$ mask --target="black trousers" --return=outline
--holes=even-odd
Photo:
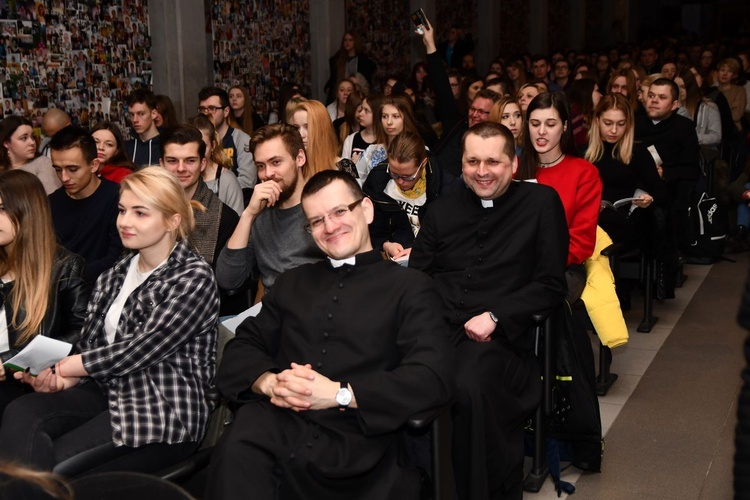
[[[198,444],[193,442],[176,444],[156,443],[136,448],[125,446],[116,447],[112,440],[112,430],[106,397],[95,382],[91,381],[64,391],[50,394],[38,393],[24,395],[11,402],[5,410],[0,428],[0,457],[43,470],[51,470],[60,463],[84,452],[95,451],[95,459],[88,463],[84,463],[70,475],[77,476],[91,473],[122,470],[142,472],[153,472],[190,456],[197,448]]]
[[[411,500],[419,498],[419,476],[417,471],[402,459],[403,443],[396,437],[371,469],[354,472],[344,466],[331,472],[331,464],[358,462],[357,457],[368,455],[373,449],[365,444],[360,447],[350,447],[350,429],[326,428],[290,410],[277,408],[266,400],[248,402],[240,407],[231,426],[225,431],[212,456],[209,479],[205,498],[228,500],[252,498],[256,500],[326,499],[331,500],[378,500],[387,498]]]
[[[478,343],[466,338],[458,343],[456,352],[458,401],[453,408],[453,463],[458,497],[462,500],[492,499],[497,500],[520,500],[523,496],[523,425],[526,418],[535,410],[541,399],[541,386],[538,362],[533,353],[517,353],[498,340]]]

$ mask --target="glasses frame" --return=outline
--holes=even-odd
[[[206,114],[206,110],[207,111],[212,114],[220,110],[224,111],[225,107],[219,106],[214,106],[210,105],[212,106],[199,106],[197,107],[197,111],[201,114]]]
[[[308,233],[312,233],[316,227],[321,227],[325,223],[325,219],[328,218],[334,220],[342,218],[345,214],[353,211],[364,199],[364,197],[344,206],[335,208],[334,210],[327,214],[309,221],[304,224],[304,228]],[[340,210],[344,209],[346,207],[346,212],[336,214]],[[314,227],[313,224],[317,224]]]
[[[425,165],[427,161],[427,157],[419,166],[415,172],[415,173],[409,176],[402,176],[395,174],[390,171],[390,165],[388,164],[386,168],[386,172],[392,180],[396,181],[400,179],[407,182],[411,182],[417,179],[418,175],[419,175],[421,170]]]

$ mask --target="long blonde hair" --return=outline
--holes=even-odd
[[[517,139],[514,138],[516,145],[520,146],[523,141],[524,121],[524,117],[519,104],[515,97],[511,96],[503,96],[500,100],[493,104],[492,108],[491,108],[488,120],[502,125],[502,115],[505,109],[508,104],[515,104],[518,108],[521,114],[519,126],[519,135]]]
[[[0,464],[0,477],[7,476],[6,480],[0,482],[0,489],[4,488],[8,484],[12,482],[26,484],[24,485],[35,486],[42,490],[48,495],[50,499],[71,500],[75,497],[71,486],[62,476],[49,472],[33,470],[12,462],[4,462]]]
[[[9,170],[0,174],[0,197],[5,212],[13,227],[15,234],[12,244],[0,248],[0,276],[12,271],[15,276],[15,283],[10,295],[10,301],[13,311],[11,323],[20,333],[17,345],[22,345],[37,334],[48,308],[51,285],[53,264],[58,246],[56,240],[49,203],[43,186],[35,175],[20,170]],[[25,316],[21,322],[17,324],[18,314],[21,310],[25,311]]]
[[[210,160],[220,168],[231,169],[233,165],[231,160],[224,150],[213,122],[206,115],[200,114],[189,120],[189,124],[194,126],[199,130],[206,133],[211,139],[212,152]]]
[[[308,126],[306,152],[310,175],[325,170],[334,169],[338,155],[339,145],[327,109],[321,102],[314,100],[306,100],[297,105],[292,115],[299,111],[306,111]]]
[[[634,138],[634,113],[629,101],[625,96],[619,93],[611,93],[602,97],[594,112],[593,122],[589,131],[589,144],[584,158],[593,164],[602,159],[604,151],[604,147],[599,125],[602,113],[614,109],[622,111],[625,116],[626,124],[626,130],[624,135],[618,140],[613,149],[612,154],[613,158],[620,161],[625,164],[629,164],[632,158]]]
[[[153,166],[145,168],[128,176],[121,181],[120,188],[120,194],[127,190],[131,192],[144,203],[150,205],[162,214],[166,220],[176,214],[180,215],[181,221],[176,231],[176,241],[186,240],[195,227],[194,209],[206,210],[201,204],[187,199],[183,188],[175,176],[165,168]]]

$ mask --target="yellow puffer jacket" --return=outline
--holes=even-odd
[[[586,309],[601,342],[608,347],[613,348],[627,343],[629,335],[615,290],[614,279],[609,263],[608,257],[600,255],[601,251],[613,243],[605,231],[597,226],[597,237],[594,252],[584,263],[587,276],[587,282],[581,297],[585,304]]]

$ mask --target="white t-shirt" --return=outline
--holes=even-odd
[[[404,196],[396,184],[394,180],[390,180],[384,189],[384,193],[397,202],[406,214],[410,222],[414,235],[416,236],[420,228],[419,213],[420,208],[426,203],[426,192],[416,198],[409,198]]]
[[[125,304],[128,298],[132,293],[136,289],[155,271],[166,263],[168,258],[151,270],[146,272],[140,272],[138,268],[140,253],[133,257],[129,266],[128,271],[121,288],[116,298],[110,307],[105,317],[104,328],[107,340],[109,344],[113,343],[115,339],[118,324]]]
[[[10,350],[9,336],[6,313],[6,307],[4,303],[0,310],[0,352],[4,352]],[[0,280],[1,284],[7,283],[7,282]],[[8,299],[6,296],[6,302]]]

